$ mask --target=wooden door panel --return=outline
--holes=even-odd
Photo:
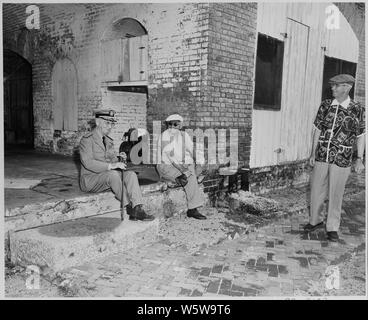
[[[148,45],[148,35],[130,38],[125,38],[103,41],[102,44],[102,81],[107,82],[131,82],[147,80]]]
[[[281,113],[281,119],[280,144],[282,151],[280,154],[280,162],[296,161],[298,157],[298,148],[303,148],[301,138],[305,133],[301,131],[305,126],[303,125],[304,117],[303,105],[305,90],[305,77],[306,71],[309,31],[309,27],[288,18],[287,27],[287,38],[285,52],[285,61],[283,75],[284,75],[283,84],[283,89]]]

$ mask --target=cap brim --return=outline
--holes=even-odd
[[[116,119],[104,117],[105,116],[99,116],[101,117],[97,117],[99,118],[109,122],[114,122],[115,123],[118,121]]]
[[[332,84],[347,84],[352,85],[355,83],[351,82],[343,81],[344,82],[338,81],[330,81],[327,83]]]

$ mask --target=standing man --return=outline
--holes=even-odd
[[[157,158],[162,160],[157,166],[157,170],[161,178],[174,182],[175,182],[183,187],[186,194],[188,206],[187,216],[197,219],[203,220],[207,217],[198,212],[198,208],[204,205],[204,196],[198,185],[196,169],[193,157],[193,143],[189,135],[185,132],[181,131],[183,119],[179,114],[172,114],[165,121],[167,130],[163,132],[158,142],[159,147],[158,148],[159,152],[162,151]]]
[[[153,220],[154,216],[146,214],[142,207],[143,199],[136,174],[132,171],[128,171],[124,173],[124,187],[123,185],[120,170],[126,170],[126,164],[118,161],[118,158],[113,146],[113,140],[108,136],[116,122],[114,110],[96,110],[95,115],[96,127],[89,133],[82,138],[80,142],[80,151],[81,167],[80,184],[81,190],[87,192],[100,192],[111,189],[118,200],[122,200],[123,194],[127,206],[131,201],[133,209],[130,215],[130,220]],[[125,153],[119,155],[125,157]]]
[[[336,242],[339,238],[338,231],[340,224],[342,201],[346,182],[351,171],[353,151],[354,144],[357,143],[357,151],[358,155],[354,167],[355,171],[359,174],[364,168],[363,161],[363,157],[365,145],[365,108],[358,103],[350,99],[349,92],[354,84],[355,80],[351,75],[345,74],[340,74],[330,79],[331,88],[334,99],[329,99],[322,102],[314,122],[314,127],[312,150],[310,160],[310,164],[314,166],[311,178],[311,188],[310,221],[304,228],[305,231],[310,232],[323,226],[323,221],[324,217],[322,213],[323,205],[326,197],[328,197],[328,208],[326,228],[328,240]]]

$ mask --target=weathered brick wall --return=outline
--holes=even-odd
[[[309,177],[311,172],[311,168],[308,162],[304,160],[287,164],[267,167],[259,168],[254,168],[250,170],[249,179],[249,187],[250,191],[257,194],[261,194],[274,190],[281,189],[294,186],[306,185],[309,181]]]
[[[208,61],[208,78],[203,88],[204,92],[202,109],[196,110],[196,115],[193,125],[197,127],[210,128],[227,128],[238,129],[238,137],[239,141],[238,148],[240,165],[248,165],[250,156],[251,134],[251,119],[253,100],[255,58],[257,3],[211,3],[209,9],[209,38]],[[206,183],[206,190],[216,190],[218,186],[218,178],[215,176]]]
[[[334,3],[336,5],[347,20],[351,26],[357,37],[359,41],[359,54],[357,70],[356,76],[355,99],[361,103],[362,105],[366,105],[365,96],[365,3]]]
[[[147,97],[146,93],[126,92],[121,91],[103,90],[102,97],[103,105],[108,105],[110,109],[115,110],[118,121],[109,136],[115,140],[114,148],[118,152],[120,144],[122,140],[123,134],[131,128],[146,128]]]
[[[25,28],[26,4],[7,4],[3,6],[4,47],[15,51],[29,60],[33,68],[34,114],[35,147],[40,150],[69,154],[73,152],[82,134],[90,128],[89,123],[92,117],[92,110],[103,105],[101,90],[100,69],[101,71],[100,42],[104,33],[113,22],[126,17],[135,19],[141,23],[148,32],[149,44],[148,82],[147,123],[149,129],[153,120],[162,120],[170,113],[179,112],[189,121],[193,115],[192,110],[199,108],[202,80],[206,73],[207,59],[206,61],[208,22],[206,4],[146,4],[55,4],[39,5],[41,16],[41,29],[29,32]],[[56,60],[66,56],[77,68],[78,86],[78,132],[61,132],[60,136],[54,138],[51,87],[51,75],[53,66]],[[127,117],[137,114],[135,108],[127,108]]]

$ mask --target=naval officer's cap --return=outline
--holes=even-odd
[[[116,118],[115,117],[116,112],[113,110],[106,110],[96,109],[95,111],[94,109],[95,118],[99,118],[113,123],[117,122]]]

